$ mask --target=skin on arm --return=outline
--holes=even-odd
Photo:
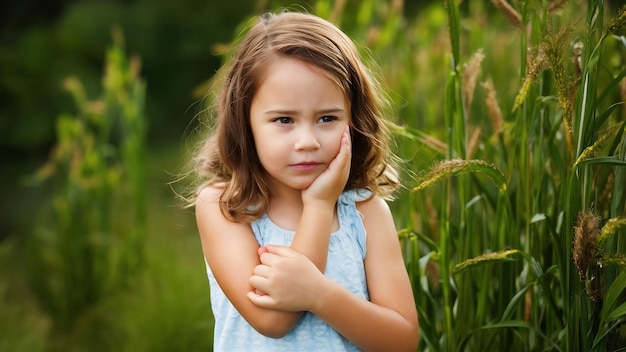
[[[339,284],[325,277],[314,269],[313,264],[305,257],[285,247],[267,247],[268,252],[261,256],[262,265],[255,269],[255,274],[250,283],[268,294],[261,296],[249,292],[250,300],[260,306],[289,311],[294,310],[309,310],[325,321],[354,344],[366,351],[416,351],[419,335],[417,314],[411,287],[402,257],[396,231],[390,211],[386,203],[380,197],[374,197],[357,205],[364,218],[364,223],[367,233],[367,254],[365,265],[370,301],[360,298]]]
[[[355,309],[353,317],[347,317],[337,314],[337,319],[350,318],[337,324],[346,324],[347,329],[343,334],[349,339],[354,334],[355,341],[360,341],[366,350],[400,350],[416,351],[419,338],[419,331],[418,318],[413,293],[404,262],[395,226],[390,209],[385,201],[377,196],[373,199],[357,204],[358,210],[362,213],[365,228],[367,232],[367,255],[365,261],[365,268],[371,304],[376,306],[372,307],[366,302],[353,302],[364,310]],[[369,324],[367,319],[373,319],[378,324]],[[333,305],[341,306],[341,302],[334,302]],[[356,312],[360,312],[364,315],[359,317]]]
[[[220,287],[228,299],[250,325],[261,334],[271,337],[280,337],[287,333],[300,318],[301,313],[280,311],[256,306],[246,298],[246,294],[253,289],[248,281],[255,267],[260,263],[258,253],[259,246],[249,224],[235,223],[225,219],[220,210],[218,201],[223,189],[211,186],[202,190],[198,197],[196,205],[196,220],[205,257]]]

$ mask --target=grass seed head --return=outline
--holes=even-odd
[[[483,87],[487,92],[485,104],[486,103],[488,113],[491,120],[492,127],[494,136],[501,133],[503,129],[504,121],[501,109],[500,108],[497,97],[497,93],[494,86],[493,80],[489,78],[484,82],[482,84]]]
[[[600,232],[600,217],[590,210],[579,212],[574,230],[573,249],[572,253],[574,262],[579,274],[581,280],[586,280],[588,270],[597,264],[597,260],[598,250],[596,244],[596,239]]]
[[[479,49],[464,66],[463,73],[463,84],[464,102],[466,111],[469,111],[472,102],[477,80],[479,75],[481,71],[481,64],[484,58],[483,50]]]

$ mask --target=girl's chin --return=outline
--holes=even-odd
[[[310,182],[306,182],[295,184],[292,188],[302,191],[306,190],[313,182],[312,181]]]
[[[310,179],[312,180],[300,180],[289,182],[281,182],[279,183],[283,185],[278,187],[285,188],[299,191],[303,191],[305,190],[313,183],[314,179]]]
[[[314,179],[310,180],[303,180],[300,182],[294,182],[294,183],[291,187],[300,191],[303,191],[310,187],[314,180]]]
[[[286,187],[295,190],[303,191],[307,189],[316,179],[320,175],[319,174],[300,175],[296,177],[272,177],[274,186],[279,187]]]

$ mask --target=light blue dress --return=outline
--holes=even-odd
[[[274,352],[283,351],[324,351],[360,351],[357,347],[339,334],[326,323],[310,312],[306,312],[290,332],[280,339],[266,337],[252,328],[239,313],[225,296],[207,264],[207,270],[210,286],[212,310],[215,317],[214,351],[270,351]],[[338,230],[331,234],[325,272],[325,276],[339,283],[357,295],[369,300],[364,265],[366,250],[366,235],[361,216],[356,210],[355,203],[371,197],[370,190],[348,190],[340,195],[337,205],[337,212],[340,226]],[[265,214],[251,224],[256,239],[260,245],[272,244],[290,246],[296,232],[283,229],[274,224]]]

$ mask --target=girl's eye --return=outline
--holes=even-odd
[[[282,124],[288,124],[292,122],[292,119],[288,117],[278,117],[280,118],[276,118],[274,121],[279,123]]]
[[[324,123],[328,123],[336,120],[337,118],[334,116],[324,116],[320,118],[320,122]]]

